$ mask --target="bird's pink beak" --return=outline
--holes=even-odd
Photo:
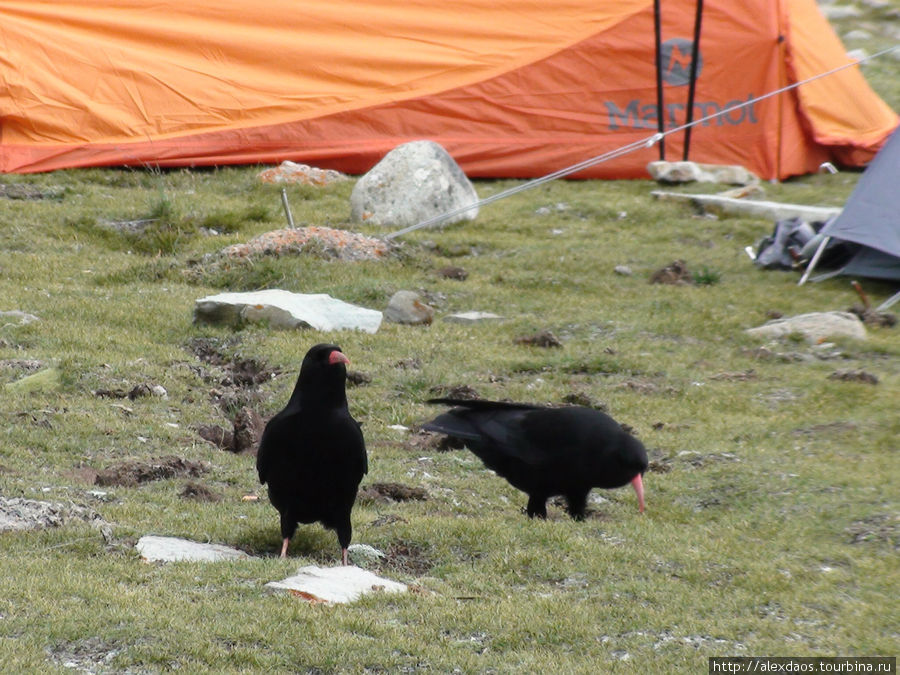
[[[632,479],[631,483],[636,493],[639,503],[639,512],[643,513],[645,509],[644,491],[641,474],[638,474]]]
[[[330,353],[328,361],[329,365],[334,365],[339,363],[343,363],[349,366],[350,361],[342,352],[335,350]]]

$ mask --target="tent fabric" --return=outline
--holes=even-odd
[[[821,233],[834,239],[859,244],[861,248],[840,272],[844,274],[900,281],[900,194],[897,189],[900,172],[900,130],[893,133],[866,169],[839,215],[824,226]]]
[[[297,161],[356,174],[366,172],[391,149],[410,140],[428,139],[443,145],[470,177],[538,177],[652,136],[657,126],[653,0],[486,1],[376,0],[268,0],[263,4],[234,0],[118,0],[6,0],[0,4],[0,172],[29,172],[102,165],[147,165],[165,167]],[[759,101],[698,124],[692,131],[690,160],[706,163],[741,164],[766,179],[812,172],[825,160],[858,167],[869,161],[899,120],[853,67],[776,97]],[[697,120],[850,61],[813,0],[705,0],[693,117]],[[695,1],[662,0],[664,119],[667,129],[685,123]],[[646,164],[657,158],[657,148],[646,148],[575,174],[582,178],[646,178]],[[681,159],[683,135],[666,137],[667,156]]]

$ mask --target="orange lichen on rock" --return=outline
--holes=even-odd
[[[384,258],[389,252],[392,246],[383,240],[344,230],[317,226],[277,230],[261,234],[245,244],[235,244],[224,249],[222,253],[227,257],[242,258],[258,255],[280,255],[288,253],[299,253],[309,244],[316,246],[316,251],[332,257],[344,260],[359,260]]]
[[[289,161],[285,161],[277,167],[266,169],[258,174],[259,179],[266,183],[296,183],[317,186],[325,186],[335,182],[344,181],[350,179],[347,175],[334,170],[325,170],[303,164],[299,164]]]

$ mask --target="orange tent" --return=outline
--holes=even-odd
[[[667,129],[685,124],[696,0],[661,0],[662,107],[658,98],[653,0],[531,0],[434,2],[430,0],[268,0],[256,4],[241,0],[5,0],[0,6],[0,172],[28,172],[101,165],[188,166],[278,162],[285,159],[361,174],[399,143],[426,138],[443,145],[471,177],[539,177],[652,135],[657,130],[659,109]],[[857,166],[871,159],[898,120],[854,67],[700,123],[691,130],[690,160],[743,165],[766,179],[811,172],[826,160]],[[705,0],[692,111],[695,120],[848,62],[846,52],[812,0]],[[576,177],[646,177],[646,162],[659,158],[658,148],[647,148],[579,172]],[[683,133],[666,137],[666,159],[682,158]]]

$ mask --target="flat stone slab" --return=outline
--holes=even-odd
[[[834,312],[811,313],[772,320],[761,326],[745,330],[748,334],[760,337],[776,338],[792,334],[802,334],[807,341],[814,343],[837,337],[847,337],[855,339],[865,340],[867,336],[865,327],[861,320],[854,314],[847,312]]]
[[[496,320],[501,320],[505,317],[489,312],[477,311],[468,311],[448,315],[444,317],[445,321],[457,323],[473,323]]]
[[[279,289],[271,289],[262,291],[225,293],[209,296],[196,300],[194,311],[194,321],[238,326],[245,322],[262,321],[275,328],[310,328],[322,331],[345,330],[361,330],[368,333],[376,333],[382,321],[382,312],[353,305],[324,294],[301,294]]]
[[[376,592],[399,593],[405,592],[408,588],[405,584],[381,577],[371,572],[355,566],[340,566],[328,568],[321,568],[317,566],[306,566],[299,569],[296,574],[283,580],[270,582],[265,586],[272,589],[291,592],[313,602],[342,603],[354,602],[365,594]]]
[[[793,204],[759,200],[749,200],[739,199],[717,195],[706,195],[659,191],[653,191],[652,195],[658,199],[680,201],[688,201],[708,211],[726,214],[746,215],[774,221],[797,217],[808,222],[823,222],[840,213],[842,209],[837,207],[823,207]]]
[[[201,543],[174,537],[148,535],[140,538],[135,547],[141,555],[143,559],[149,562],[174,562],[178,561],[211,562],[247,559],[252,557],[242,551],[222,545]]]

